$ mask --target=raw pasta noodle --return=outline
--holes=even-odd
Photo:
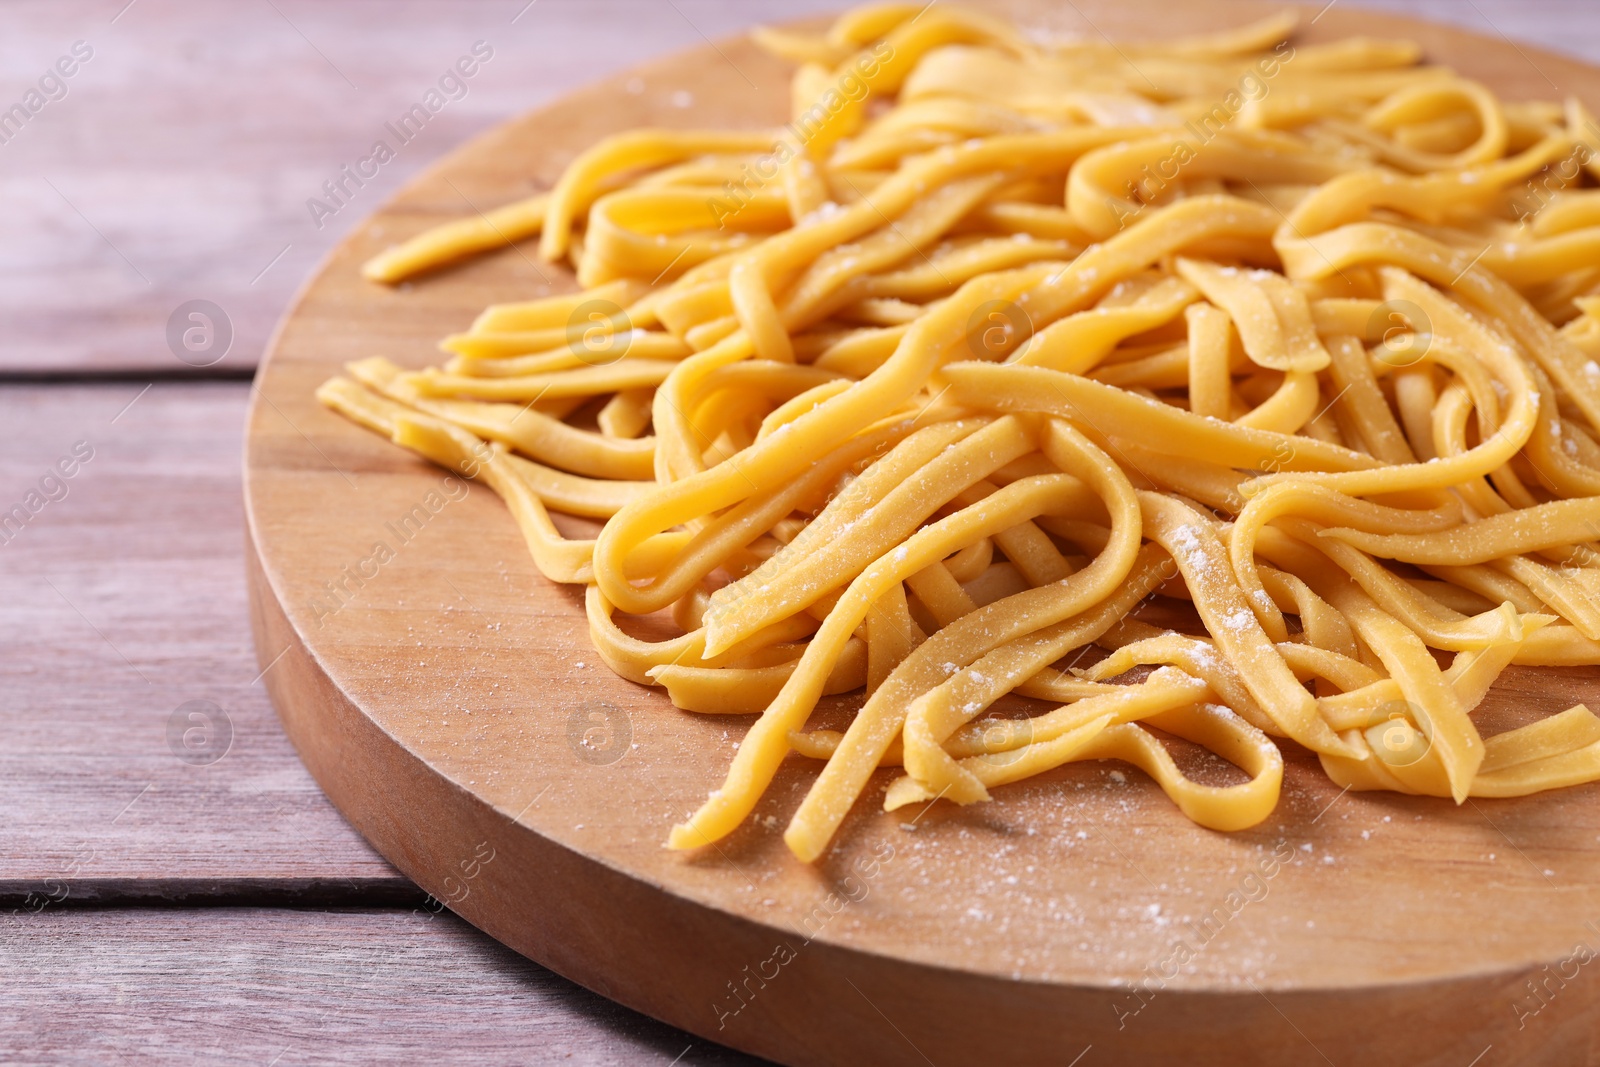
[[[367,277],[387,284],[527,238],[575,274],[581,290],[494,306],[445,340],[442,367],[408,371],[374,356],[318,392],[329,408],[503,495],[544,575],[584,586],[593,643],[611,669],[693,713],[754,716],[722,783],[667,839],[677,849],[713,843],[745,821],[786,758],[822,764],[783,837],[802,861],[822,855],[879,770],[894,767],[883,805],[988,802],[1002,787],[1076,761],[1119,760],[1138,766],[1200,826],[1230,831],[1258,824],[1276,807],[1287,751],[1310,750],[1337,786],[1453,798],[1514,796],[1600,779],[1600,721],[1582,705],[1487,737],[1473,713],[1507,667],[1600,664],[1600,168],[1600,134],[1583,103],[1509,104],[1401,40],[1291,45],[1292,16],[1178,42],[1043,41],[960,7],[881,4],[846,13],[822,34],[762,30],[759,41],[798,64],[789,123],[758,131],[647,129],[610,136],[576,158],[549,192],[414,236],[366,264]],[[680,635],[653,641],[628,635],[618,614],[667,616]],[[1185,771],[1184,746],[1213,753],[1238,773],[1200,780]],[[812,723],[829,694],[852,708],[841,730]],[[593,520],[591,540],[563,535],[551,511]]]

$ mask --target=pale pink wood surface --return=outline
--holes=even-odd
[[[243,943],[279,941],[278,981],[329,998],[344,988],[303,980],[319,951],[390,936],[382,922],[267,910],[230,925],[203,911],[78,912],[53,901],[64,885],[77,899],[306,897],[331,902],[387,899],[408,887],[328,806],[282,736],[258,683],[243,608],[237,470],[245,386],[157,387],[111,424],[143,381],[86,389],[0,390],[0,501],[9,506],[77,439],[93,440],[97,456],[16,543],[0,548],[0,612],[5,635],[0,753],[0,893],[24,913],[48,899],[49,929],[23,914],[0,931],[6,960],[20,962],[47,945],[54,969],[7,968],[0,989],[7,1005],[67,1001],[75,982],[102,980],[109,959],[144,993],[94,1012],[100,1046],[40,1041],[36,1059],[118,1058],[138,1042],[159,1040],[160,1024],[268,1030],[272,1004],[243,968],[214,967],[199,997],[174,946],[207,947],[183,931],[198,923]],[[832,1],[484,0],[462,3],[178,3],[171,0],[22,0],[0,7],[0,102],[10,105],[80,39],[95,55],[0,154],[0,374],[247,372],[290,295],[335,240],[418,170],[477,132],[638,61],[732,32],[747,24],[835,9]],[[530,1045],[484,1045],[519,1058],[628,1063],[626,1033],[658,1025],[629,1013],[567,1011],[579,991],[496,949],[468,951],[457,935],[438,937],[401,979],[512,989],[529,1016],[503,1016],[473,997],[446,998],[452,1010],[423,1012],[428,1002],[381,996],[387,1020],[432,1049],[451,1048],[452,1034],[516,1026],[535,1036]],[[1584,0],[1336,0],[1425,17],[1600,61],[1600,4]],[[496,55],[427,128],[319,230],[304,203],[478,39],[491,43]],[[181,301],[214,299],[231,315],[237,336],[219,365],[193,372],[167,350],[166,318]],[[192,699],[215,701],[231,720],[233,745],[216,764],[183,763],[166,738],[171,713]],[[17,1032],[46,1033],[63,1016],[0,1014],[0,1048]],[[365,1059],[359,1026],[303,1059]],[[1071,4],[1062,6],[1057,28],[1091,32]],[[166,1002],[168,1016],[140,1016],[140,1006]]]
[[[0,311],[0,372],[118,368],[187,372],[166,346],[166,319],[185,300],[210,299],[226,310],[236,331],[232,347],[218,367],[246,372],[259,357],[274,321],[303,278],[339,237],[427,163],[498,122],[643,60],[736,32],[747,25],[835,10],[838,0],[472,0],[457,3],[293,0],[199,3],[164,0],[21,0],[5,4],[0,20],[0,103],[16,101],[75,41],[84,40],[94,54],[67,82],[67,96],[46,106],[0,149]],[[1600,5],[1588,0],[1364,0],[1363,6],[1420,16],[1600,60]],[[494,55],[413,141],[400,147],[386,128],[480,40]],[[327,181],[368,153],[375,138],[389,140],[397,155],[318,228],[306,204]],[[1094,33],[1077,6],[1063,3],[1049,22],[1053,30]]]

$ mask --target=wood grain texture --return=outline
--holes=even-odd
[[[23,910],[68,886],[72,898],[184,895],[372,899],[405,887],[344,825],[302,773],[259,696],[229,696],[254,673],[240,619],[237,429],[244,388],[156,388],[110,429],[127,462],[89,468],[16,544],[0,548],[0,612],[5,612],[0,793],[9,817],[0,835],[0,896]],[[310,253],[296,246],[252,287],[251,277],[306,227],[298,186],[366,136],[347,109],[324,106],[341,82],[266,5],[233,6],[224,24],[213,9],[143,0],[107,31],[115,3],[7,3],[0,45],[0,84],[18,93],[73,38],[122,42],[114,77],[101,86],[80,79],[66,108],[33,128],[50,147],[0,146],[0,185],[15,208],[0,221],[0,369],[173,368],[161,331],[171,306],[194,295],[217,297],[240,321],[240,339],[223,366],[251,360],[297,278],[333,240],[333,222]],[[371,1062],[383,1048],[403,1059],[510,1061],[670,1062],[673,1040],[641,1047],[630,1036],[656,1025],[587,995],[469,931],[397,959],[383,949],[417,941],[395,923],[301,926],[305,912],[71,911],[49,906],[47,920],[2,937],[12,979],[0,1003],[28,1007],[0,1017],[0,1033],[31,1035],[33,1061],[202,1061],[269,1062],[284,1046],[257,1057],[257,1039],[285,1032],[310,1039],[278,1062]],[[664,4],[539,2],[577,29],[524,35],[531,52],[507,90],[480,83],[464,104],[496,99],[469,127],[449,109],[398,165],[414,170],[450,145],[535,102],[523,88],[559,68],[536,92],[546,95],[698,37]],[[345,67],[334,42],[377,40],[393,68],[374,63],[369,75],[416,76],[385,102],[427,83],[434,55],[475,5],[396,5],[280,3],[282,10]],[[0,508],[17,502],[59,452],[138,393],[138,384],[95,390],[15,390],[0,392]],[[1468,25],[1576,52],[1595,51],[1600,10],[1586,3],[1433,0],[1392,5]],[[214,698],[230,712],[238,745],[214,767],[181,765],[166,746],[164,721],[178,701]],[[1542,1051],[1585,1063],[1583,1028],[1565,1020],[1575,986],[1529,1023]],[[678,7],[713,34],[790,5],[678,2]],[[38,180],[50,178],[153,279],[146,289],[81,217]],[[99,627],[167,692],[157,697],[93,631]],[[1391,1032],[1416,1024],[1399,1012],[1362,1018],[1361,1026]],[[106,558],[132,543],[138,576],[119,575]],[[86,619],[50,603],[43,575],[72,597]],[[322,1019],[296,1015],[295,992],[332,1007]],[[174,399],[140,425],[133,415],[164,391]],[[1517,1045],[1497,1045],[1482,1062],[1518,1062]],[[572,47],[584,35],[604,35],[605,56]],[[96,843],[95,859],[68,876],[84,841]],[[1116,1062],[1115,1044],[1092,1050],[1081,1063]],[[1162,1024],[1158,999],[1130,1025]],[[682,1062],[723,1062],[697,1044]],[[196,463],[201,477],[184,487],[179,463]],[[374,205],[405,175],[387,170]],[[1284,1045],[1285,1055],[1318,1062],[1306,1046]],[[360,964],[332,973],[326,956]],[[140,34],[118,35],[152,12]],[[122,774],[128,761],[157,775]],[[1305,1018],[1274,993],[1298,1025]]]
[[[7,1064],[277,1065],[386,1063],[648,1065],[659,1067],[731,1067],[759,1062],[628,1011],[520,957],[447,913],[435,917],[424,911],[296,911],[231,908],[142,911],[51,910],[24,918],[0,917],[0,1041]]]
[[[278,728],[253,658],[243,583],[239,429],[249,388],[221,383],[4,388],[0,394],[0,648],[0,811],[0,898],[69,892],[74,899],[250,893],[326,897],[374,892],[411,897],[416,892],[349,827],[318,790]],[[172,720],[190,700],[211,703],[210,720]],[[31,493],[44,503],[22,525],[8,514]],[[74,476],[62,479],[55,464],[73,456]]]
[[[13,0],[5,5],[0,53],[0,99],[11,104],[77,39],[95,48],[95,55],[70,81],[67,97],[47,105],[18,137],[0,146],[0,197],[13,209],[0,219],[0,373],[120,369],[188,370],[167,349],[165,322],[178,304],[198,297],[219,303],[232,320],[236,338],[221,367],[253,367],[279,314],[303,278],[340,237],[428,163],[471,137],[556,95],[654,56],[734,33],[749,25],[838,8],[841,0],[563,0],[491,0],[445,3],[429,0],[207,4],[181,0],[93,0]],[[1600,61],[1600,6],[1584,0],[1361,0],[1362,6],[1409,12]],[[394,118],[433,84],[446,66],[481,39],[496,55],[391,163],[318,228],[305,204],[345,164],[355,163]],[[1093,34],[1077,5],[1064,4],[1037,20],[1058,29]],[[1342,16],[1360,10],[1355,0],[1336,0]]]
[[[14,140],[0,145],[0,198],[13,207],[0,226],[0,369],[184,368],[166,347],[165,325],[176,305],[194,298],[212,299],[231,316],[236,338],[222,365],[253,367],[278,316],[307,273],[345,232],[433,159],[477,133],[567,90],[665,51],[697,45],[784,12],[828,9],[833,0],[768,0],[737,5],[694,0],[611,3],[568,0],[474,0],[465,3],[289,0],[235,4],[140,0],[112,21],[127,0],[6,3],[0,57],[0,94],[8,105],[77,39],[86,41],[96,53],[70,81],[67,97],[46,106]],[[403,147],[386,129],[478,40],[493,48],[493,57],[416,137]],[[396,148],[397,157],[318,226],[306,205],[344,165],[356,163],[378,138]]]
[[[380,352],[408,366],[435,360],[434,342],[490,302],[535,295],[570,282],[524,253],[490,257],[401,292],[362,283],[356,266],[386,244],[458,211],[459,198],[493,206],[551,180],[569,157],[604,133],[641,124],[751,127],[782,114],[782,70],[744,42],[640,67],[641,94],[621,81],[585,90],[483,138],[415,182],[336,251],[289,318],[266,367],[248,429],[246,496],[257,567],[251,578],[259,656],[290,648],[267,681],[287,728],[319,782],[384,855],[436,895],[467,887],[457,911],[496,937],[588,986],[676,1025],[787,1062],[992,1063],[992,1034],[1004,1035],[1006,1062],[1068,1062],[1088,1046],[1137,1063],[1186,1052],[1191,1063],[1334,1061],[1462,1065],[1493,1045],[1513,1062],[1572,1063],[1597,1056],[1591,984],[1571,983],[1529,1023],[1517,1008],[1528,983],[1569,957],[1600,909],[1600,788],[1587,787],[1510,802],[1464,804],[1378,794],[1340,795],[1310,759],[1290,758],[1280,811],[1254,831],[1222,836],[1191,825],[1143,778],[1103,765],[1076,765],[1008,788],[994,805],[883,814],[868,795],[815,868],[794,863],[777,834],[815,769],[789,760],[749,823],[715,848],[688,855],[664,852],[664,833],[720,782],[743,725],[673,711],[663,695],[621,682],[596,662],[574,590],[551,587],[534,570],[511,520],[490,493],[474,490],[397,543],[390,524],[438,485],[441,473],[316,406],[311,390],[345,360]],[[1418,37],[1432,57],[1484,78],[1511,97],[1550,96],[1549,80],[1600,100],[1600,73],[1551,55],[1336,5],[1310,31],[1311,40],[1367,33]],[[1266,10],[1243,1],[1190,6],[1078,4],[1110,36],[1200,30]],[[1483,712],[1490,717],[1552,711],[1595,696],[1595,672],[1517,671]],[[382,539],[396,555],[330,614],[327,588]],[[1062,17],[1054,6],[1018,3],[1030,26]],[[688,88],[699,102],[690,115],[671,107],[669,91]],[[1178,945],[1199,943],[1187,966],[1163,974]],[[464,878],[481,846],[500,858]],[[601,759],[582,739],[599,727]]]
[[[353,831],[308,775],[276,721],[252,654],[244,592],[240,429],[249,395],[242,383],[0,387],[0,514],[10,510],[81,440],[94,452],[22,528],[0,527],[0,843],[0,1056],[7,1063],[270,1063],[465,1062],[670,1063],[691,1039],[555,976],[443,912]],[[173,745],[168,726],[175,711],[189,700],[213,701],[227,716],[232,742],[214,763],[218,747]],[[680,1063],[745,1064],[749,1058],[697,1040]],[[399,907],[388,913],[303,911],[326,904]],[[240,908],[250,903],[288,905],[291,911]]]

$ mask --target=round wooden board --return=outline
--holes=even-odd
[[[783,120],[789,70],[742,40],[677,55],[578,93],[473,142],[411,184],[336,250],[283,323],[261,372],[247,433],[246,481],[254,629],[266,681],[289,734],[329,797],[392,863],[476,926],[587,987],[707,1038],[789,1063],[1114,1063],[1600,1063],[1596,989],[1573,957],[1578,945],[1600,945],[1599,789],[1590,786],[1516,801],[1467,803],[1340,792],[1303,756],[1290,758],[1280,810],[1255,831],[1222,836],[1191,824],[1137,770],[1082,764],[1002,790],[990,805],[879,811],[882,777],[814,867],[793,861],[779,835],[816,766],[792,756],[753,819],[720,845],[689,855],[662,848],[665,833],[719,783],[747,722],[677,712],[662,693],[618,680],[590,649],[579,590],[547,583],[534,569],[511,518],[488,489],[449,492],[442,472],[318,406],[312,390],[346,361],[378,353],[417,368],[437,361],[436,338],[464,327],[484,305],[571,288],[571,278],[521,247],[393,291],[361,280],[357,266],[371,254],[432,224],[544,189],[576,153],[606,133],[637,126],[765,127]],[[1367,34],[1416,37],[1429,53],[1517,99],[1575,94],[1600,103],[1600,72],[1545,52],[1335,5],[1300,40]],[[1213,30],[1266,12],[1265,4],[1094,0],[1064,7],[1038,0],[1008,6],[1024,26],[1125,38]],[[1595,671],[1511,671],[1485,714],[1503,721],[1600,697]],[[380,541],[394,558],[372,564]]]

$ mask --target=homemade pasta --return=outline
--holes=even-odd
[[[1337,786],[1453,798],[1516,796],[1600,779],[1600,720],[1583,705],[1486,738],[1472,713],[1510,665],[1600,665],[1600,132],[1582,103],[1508,102],[1396,40],[1290,45],[1291,16],[1205,37],[1140,43],[1043,40],[956,6],[889,3],[845,13],[823,34],[762,30],[760,43],[796,64],[789,123],[760,130],[645,129],[610,136],[579,156],[547,193],[417,235],[366,264],[367,277],[388,284],[526,238],[575,273],[579,291],[493,306],[442,342],[446,363],[414,372],[374,356],[320,388],[326,406],[503,496],[544,576],[585,586],[592,642],[611,669],[695,714],[754,716],[721,785],[668,839],[674,849],[713,843],[746,820],[786,757],[820,766],[783,837],[802,861],[821,856],[880,768],[893,768],[882,804],[987,801],[995,789],[1079,760],[1121,760],[1144,770],[1195,823],[1222,831],[1258,825],[1277,805],[1287,748],[1311,750]],[[842,731],[815,724],[819,701],[840,693],[851,710]],[[645,640],[624,617],[670,618],[679,636]],[[1193,745],[1232,766],[1229,775],[1196,774]],[[552,511],[604,523],[583,539]]]

